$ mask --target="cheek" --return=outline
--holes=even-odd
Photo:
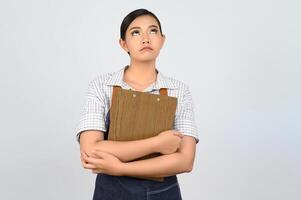
[[[154,48],[158,51],[160,51],[161,47],[162,47],[162,43],[158,41],[153,43]]]
[[[134,47],[132,43],[127,43],[127,49],[132,52],[135,48]]]
[[[134,40],[133,38],[129,40],[128,39],[127,46],[129,49],[133,49],[133,50],[137,48],[137,46],[141,45],[140,44],[139,40],[135,38]]]
[[[157,36],[158,37],[154,37],[152,41],[153,45],[157,47],[161,47],[163,40]]]

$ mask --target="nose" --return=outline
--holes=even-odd
[[[149,38],[147,34],[143,34],[142,43],[143,44],[147,44],[145,43],[149,44],[150,43]]]

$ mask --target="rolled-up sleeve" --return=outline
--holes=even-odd
[[[80,135],[83,131],[90,130],[99,130],[104,132],[106,131],[105,122],[105,104],[102,89],[97,83],[95,80],[94,80],[89,83],[88,88],[86,95],[84,106],[80,115],[80,119],[78,124],[76,133],[77,141],[79,142]]]
[[[185,135],[191,136],[195,138],[197,143],[199,142],[197,130],[194,113],[194,106],[191,94],[188,86],[184,84],[184,90],[182,95],[183,95],[178,104],[176,111],[174,126],[175,129]]]

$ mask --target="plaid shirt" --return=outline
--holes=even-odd
[[[77,129],[77,139],[79,142],[79,137],[82,131],[91,130],[99,130],[105,132],[107,131],[106,122],[106,116],[110,108],[113,88],[114,85],[117,85],[124,89],[134,90],[133,88],[123,81],[124,70],[129,66],[125,66],[117,71],[111,73],[101,74],[89,83],[85,104],[83,108]],[[177,97],[178,101],[175,114],[174,129],[180,132],[184,135],[195,137],[197,143],[199,142],[194,115],[194,111],[192,97],[188,86],[184,83],[178,80],[165,76],[157,69],[157,80],[142,92],[148,92],[152,94],[159,94],[159,88],[167,88],[168,96]]]

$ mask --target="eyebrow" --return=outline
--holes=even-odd
[[[141,27],[133,27],[128,30],[131,31],[133,29],[141,29]],[[160,28],[156,25],[150,25],[148,28],[154,27],[159,29]]]

